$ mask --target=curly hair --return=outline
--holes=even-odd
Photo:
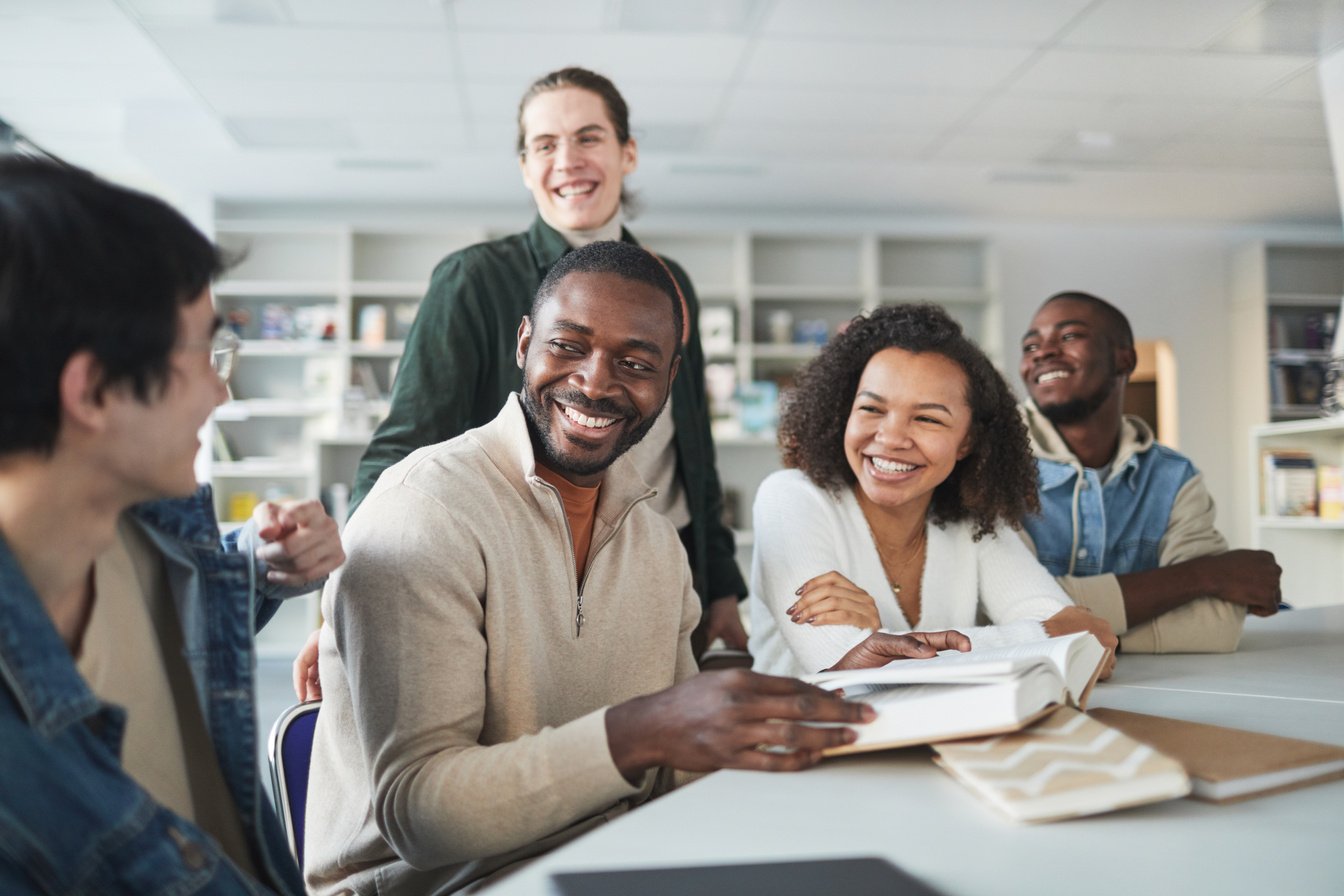
[[[960,325],[938,306],[930,304],[905,304],[883,307],[857,317],[799,372],[796,388],[783,407],[779,429],[780,449],[785,466],[798,468],[815,483],[835,493],[857,481],[844,451],[844,435],[860,379],[870,359],[879,351],[893,346],[913,353],[933,352],[948,358],[965,372],[968,383],[967,402],[971,409],[971,451],[934,490],[929,512],[936,525],[971,520],[975,525],[973,536],[977,541],[1001,523],[1017,529],[1025,516],[1039,509],[1036,468],[1012,391],[981,349],[965,336]]]

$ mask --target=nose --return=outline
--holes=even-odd
[[[584,156],[577,150],[575,142],[569,139],[560,139],[557,143],[554,155],[554,164],[557,169],[564,170],[580,167]]]
[[[900,448],[910,447],[911,440],[903,420],[894,413],[889,413],[884,416],[878,427],[876,435],[879,443],[885,447]]]
[[[612,396],[617,391],[615,379],[610,369],[610,365],[601,352],[591,352],[581,363],[577,364],[568,378],[568,383],[594,401]]]

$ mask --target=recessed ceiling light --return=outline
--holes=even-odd
[[[1084,130],[1077,132],[1075,139],[1080,147],[1093,150],[1109,150],[1114,148],[1116,142],[1114,134],[1109,132]]]

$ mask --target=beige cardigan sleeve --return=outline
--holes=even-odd
[[[1122,653],[1209,653],[1234,651],[1238,645],[1245,615],[1245,607],[1212,597],[1199,598],[1132,629],[1128,626],[1122,590],[1115,574],[1082,577],[1058,576],[1058,582],[1075,602],[1107,620],[1120,636]],[[1163,567],[1227,550],[1227,542],[1214,526],[1214,503],[1203,482],[1202,475],[1197,473],[1177,494],[1159,550],[1159,565]],[[1032,541],[1023,533],[1029,545]]]

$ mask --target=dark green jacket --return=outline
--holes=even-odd
[[[359,465],[351,501],[352,512],[384,470],[420,447],[443,441],[491,421],[497,415],[509,393],[521,390],[522,374],[515,362],[518,329],[546,272],[571,248],[562,236],[538,217],[527,232],[472,246],[447,256],[436,268],[409,335],[395,381],[389,415],[377,429]],[[703,603],[722,597],[746,595],[746,585],[736,565],[732,532],[721,524],[722,498],[711,437],[704,379],[704,358],[698,332],[698,303],[688,276],[674,261],[664,258],[683,291],[688,306],[690,337],[672,393],[677,462],[692,521],[683,537],[690,559],[695,587]],[[628,231],[622,231],[624,241],[636,243]]]

